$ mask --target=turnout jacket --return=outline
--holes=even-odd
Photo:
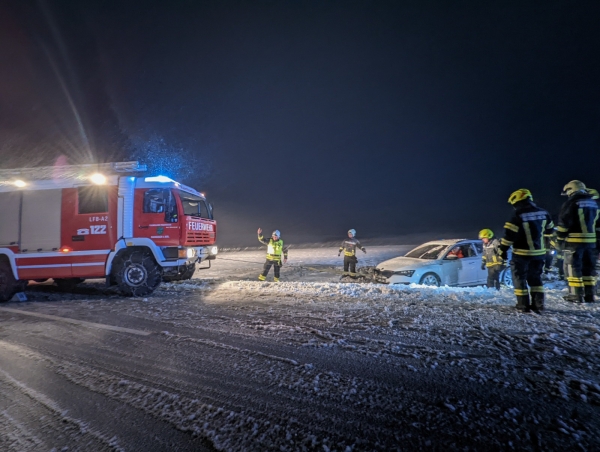
[[[571,196],[563,205],[560,210],[557,228],[557,239],[559,244],[567,242],[572,244],[587,243],[595,243],[598,247],[598,242],[600,238],[600,224],[598,223],[599,211],[597,202],[587,193],[578,193]]]
[[[343,250],[345,256],[356,256],[356,248],[358,248],[365,252],[365,249],[356,238],[352,237],[347,239],[343,241],[339,249],[340,254]]]
[[[504,236],[501,240],[499,249],[504,256],[508,250],[512,245],[513,249],[513,254],[524,256],[544,256],[546,253],[544,238],[552,236],[554,227],[552,219],[549,213],[532,202],[528,200],[523,200],[514,204],[515,212],[511,219],[504,226]]]
[[[487,268],[504,264],[504,260],[499,256],[500,241],[494,238],[486,244],[484,242],[483,246],[482,263],[486,265]]]
[[[267,242],[262,235],[258,235],[258,239],[262,244],[267,245],[267,260],[273,261],[280,264],[282,259],[281,258],[282,254],[285,259],[289,258],[288,257],[288,247],[284,248],[283,241],[281,238],[275,242],[271,237]]]

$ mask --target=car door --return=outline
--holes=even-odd
[[[471,243],[461,244],[463,250],[464,258],[460,259],[462,266],[462,270],[459,274],[459,285],[463,286],[466,285],[475,285],[478,278],[478,269],[480,269],[481,258],[477,256],[477,253],[473,244]]]
[[[475,270],[473,266],[475,261],[474,254],[476,254],[474,248],[471,247],[470,243],[460,243],[449,247],[449,248],[441,262],[443,277],[443,283],[452,286],[469,285],[475,278],[474,272]],[[460,250],[460,257],[452,257],[452,250],[459,248]]]
[[[483,243],[480,241],[474,241],[473,244],[480,260],[479,265],[475,268],[477,268],[476,280],[474,284],[483,285],[487,284],[487,277],[488,273],[487,268],[482,269],[481,266],[483,251]]]

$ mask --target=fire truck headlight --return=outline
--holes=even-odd
[[[14,185],[17,187],[21,188],[26,186],[27,185],[26,182],[25,182],[21,180],[16,180],[15,182],[14,180]]]
[[[219,254],[218,253],[218,247],[216,246],[214,246],[210,248],[210,254],[215,255]]]
[[[186,256],[187,258],[191,258],[194,257],[195,253],[195,250],[192,248],[188,248],[186,252]]]
[[[106,177],[103,175],[99,173],[96,173],[90,176],[90,180],[95,184],[100,185],[102,185],[106,183]]]

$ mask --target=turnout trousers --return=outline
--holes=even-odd
[[[570,301],[578,301],[595,302],[596,271],[597,251],[595,244],[591,243],[585,243],[575,244],[567,243],[564,252],[564,266],[565,276],[568,283]]]
[[[500,275],[505,266],[502,265],[495,265],[487,268],[488,273],[487,280],[487,288],[496,288],[498,291],[500,288]]]
[[[544,289],[541,277],[544,268],[545,256],[524,256],[513,254],[510,264],[515,293],[517,300],[516,309],[527,312],[531,309],[535,311],[541,311],[544,307]]]
[[[356,277],[356,266],[357,260],[356,256],[346,256],[345,254],[344,259],[344,271],[343,276],[349,275],[352,277]]]
[[[272,266],[274,267],[274,280],[279,282],[281,265],[281,261],[277,260],[271,260],[267,259],[265,263],[263,268],[263,272],[259,276],[259,280],[263,281],[267,279],[266,278]]]

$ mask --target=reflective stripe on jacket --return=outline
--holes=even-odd
[[[357,239],[353,237],[354,238],[349,238],[343,241],[339,250],[340,254],[343,250],[345,256],[356,256],[356,247],[364,251],[364,248]]]
[[[267,245],[267,259],[273,261],[281,261],[282,254],[286,260],[288,256],[288,250],[283,245],[283,240],[281,239],[274,241],[271,237],[268,242],[264,240],[263,236],[259,234],[258,239],[262,244]]]
[[[564,241],[572,243],[597,243],[597,228],[599,228],[598,219],[600,213],[597,202],[587,193],[578,193],[571,196],[563,205],[560,212],[557,228],[557,237],[559,241]]]
[[[483,251],[482,260],[486,267],[491,267],[504,264],[504,260],[498,255],[498,249],[500,245],[499,240],[495,239],[490,240],[487,244],[483,243]]]
[[[544,241],[544,237],[552,237],[554,225],[550,214],[545,210],[537,206],[532,202],[528,200],[524,200],[515,203],[515,214],[504,226],[505,231],[504,236],[501,240],[500,249],[506,252],[512,245],[513,249],[513,254],[524,256],[544,256],[546,252]]]

